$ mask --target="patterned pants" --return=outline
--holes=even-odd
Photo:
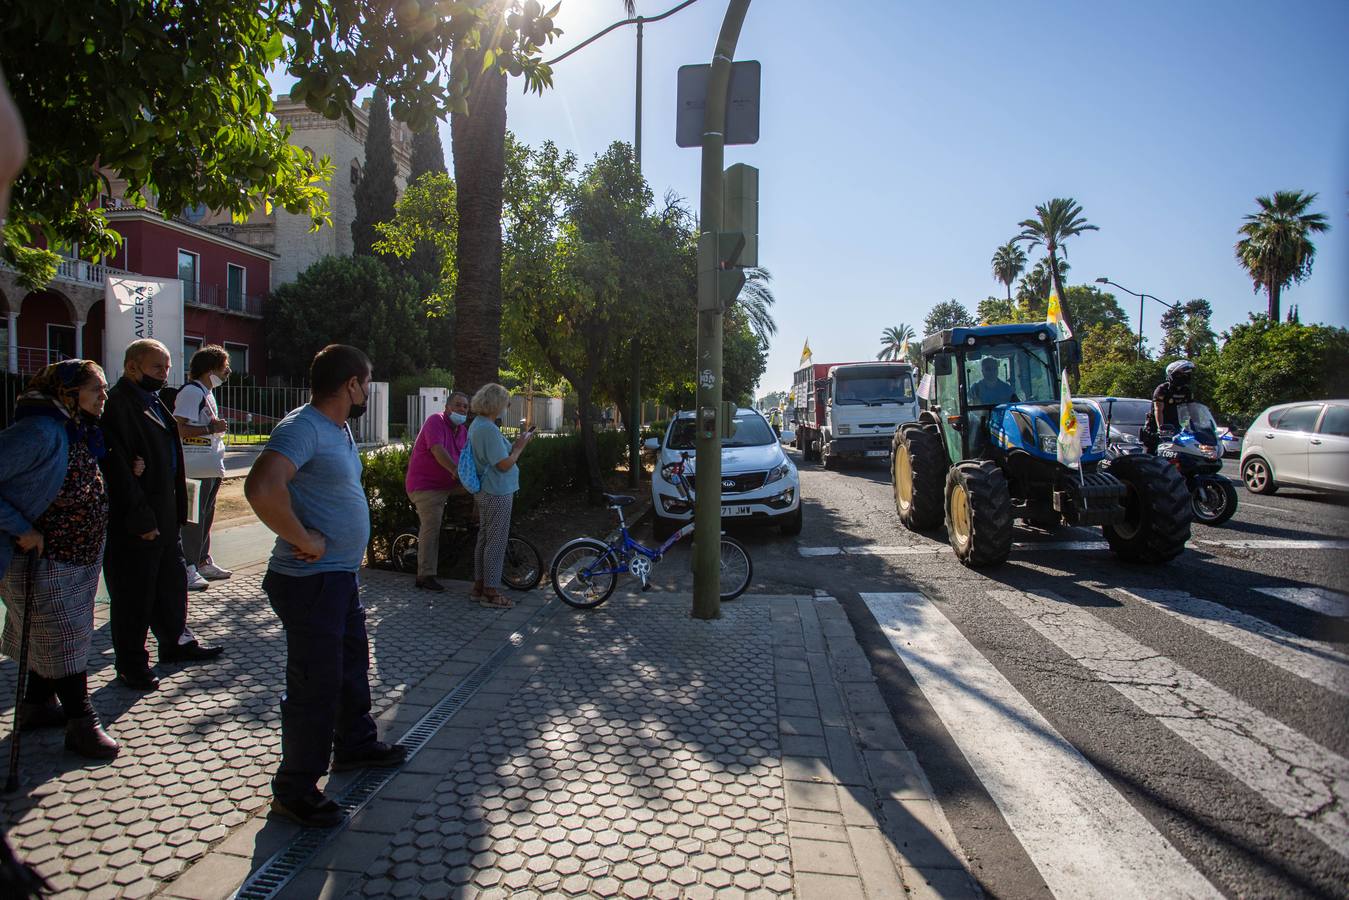
[[[474,579],[483,584],[484,589],[495,590],[500,587],[501,578],[509,535],[513,494],[497,495],[482,492],[477,495],[481,523],[474,554]]]

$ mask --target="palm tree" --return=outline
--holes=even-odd
[[[750,328],[766,347],[770,342],[770,338],[776,334],[777,326],[769,310],[775,302],[775,298],[769,285],[772,279],[771,273],[764,267],[749,267],[745,269],[746,279],[735,302],[745,317]]]
[[[1013,241],[1018,243],[1024,241],[1032,247],[1045,246],[1050,262],[1050,274],[1054,291],[1057,295],[1065,323],[1071,331],[1072,324],[1062,284],[1058,253],[1066,239],[1090,230],[1100,230],[1097,226],[1088,223],[1082,215],[1082,208],[1073,198],[1053,198],[1046,204],[1036,205],[1036,218],[1024,220],[1018,224],[1022,231]]]
[[[1281,291],[1294,282],[1301,282],[1310,275],[1316,248],[1308,237],[1311,232],[1326,232],[1330,228],[1325,216],[1319,213],[1307,213],[1307,208],[1318,197],[1316,193],[1307,194],[1300,191],[1277,191],[1272,197],[1260,196],[1255,199],[1261,209],[1258,213],[1246,215],[1238,233],[1245,236],[1235,244],[1236,257],[1251,276],[1256,293],[1263,287],[1268,295],[1267,316],[1271,323],[1279,323]]]
[[[1012,299],[1011,288],[1013,283],[1024,270],[1027,262],[1027,257],[1024,251],[1019,247],[1014,239],[997,248],[991,260],[992,272],[995,278],[1006,286],[1008,301]]]
[[[899,360],[905,357],[905,344],[913,341],[916,336],[913,328],[909,324],[901,323],[900,325],[888,327],[882,333],[882,349],[877,355],[877,360]]]

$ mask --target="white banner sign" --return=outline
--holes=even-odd
[[[122,364],[122,355],[127,345],[136,340],[150,338],[157,339],[169,348],[172,365],[168,384],[182,385],[187,361],[183,359],[183,299],[181,283],[176,279],[157,279],[140,276],[129,278],[108,275],[106,283],[105,304],[104,362],[111,380],[115,381]]]

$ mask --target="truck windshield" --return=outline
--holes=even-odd
[[[901,375],[877,376],[837,377],[833,402],[838,405],[879,405],[883,403],[907,403],[913,400],[913,385],[910,375],[906,373]]]
[[[735,432],[733,437],[721,440],[721,446],[730,448],[769,445],[776,443],[777,437],[762,417],[756,414],[738,415],[734,416]],[[696,431],[694,418],[690,416],[676,419],[671,429],[667,447],[673,450],[691,450],[695,448]]]

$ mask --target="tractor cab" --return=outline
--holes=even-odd
[[[925,404],[917,422],[902,427],[895,435],[892,451],[892,477],[897,510],[904,525],[918,532],[946,524],[949,540],[962,562],[975,567],[1003,563],[1010,551],[1014,519],[1041,529],[1069,525],[1102,527],[1113,550],[1125,557],[1159,563],[1180,554],[1189,535],[1188,490],[1173,468],[1139,456],[1106,461],[1106,428],[1098,408],[1088,402],[1076,403],[1078,453],[1071,467],[1059,461],[1062,364],[1076,360],[1076,342],[1055,340],[1056,328],[1048,322],[948,329],[926,337],[921,344],[922,376],[919,393]]]

